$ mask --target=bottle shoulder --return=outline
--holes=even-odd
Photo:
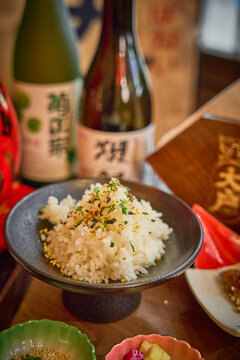
[[[132,36],[128,33],[123,33],[109,37],[107,42],[101,39],[98,48],[85,78],[84,83],[83,99],[81,109],[81,121],[87,126],[98,130],[109,131],[129,131],[143,128],[151,123],[151,112],[152,108],[151,93],[148,75],[144,66],[144,62]]]
[[[100,43],[93,58],[85,77],[84,83],[86,91],[90,85],[90,87],[101,83],[111,86],[110,79],[116,82],[119,77],[126,77],[129,82],[135,81],[135,85],[137,85],[136,80],[150,90],[151,82],[148,70],[144,59],[135,42],[130,40],[126,33],[122,37],[110,40],[108,45]],[[120,39],[125,42],[124,46],[124,50],[122,50],[120,44]]]
[[[72,30],[64,17],[51,17],[43,16],[41,13],[39,17],[33,15],[33,19],[28,13],[25,17],[24,15],[16,38],[14,53],[14,76],[17,80],[33,82],[47,83],[62,82],[72,80],[79,76],[79,63],[77,47],[77,41],[74,36]]]

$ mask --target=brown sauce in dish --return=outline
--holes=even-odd
[[[229,298],[233,303],[235,305],[235,309],[239,314],[240,312],[240,270],[235,269],[232,269],[221,272],[220,275],[224,285],[224,289],[226,292]]]

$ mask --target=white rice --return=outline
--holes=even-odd
[[[41,231],[41,238],[44,243],[44,253],[53,265],[57,266],[63,274],[84,282],[97,283],[107,282],[111,280],[129,281],[137,278],[137,274],[146,274],[148,268],[163,256],[165,252],[165,245],[163,241],[168,239],[172,229],[165,223],[161,219],[162,214],[152,209],[151,204],[143,200],[138,200],[131,194],[129,189],[125,187],[116,179],[112,179],[108,184],[92,184],[90,189],[86,190],[81,200],[77,202],[69,195],[60,202],[54,197],[50,196],[47,204],[41,211],[40,218],[49,220],[54,226],[52,230],[45,229]]]

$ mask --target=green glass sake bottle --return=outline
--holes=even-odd
[[[16,40],[14,55],[15,103],[20,123],[23,147],[20,173],[22,178],[34,185],[62,181],[76,175],[76,130],[79,106],[79,99],[81,87],[81,78],[79,70],[79,63],[76,40],[68,12],[63,0],[26,0],[25,7]]]
[[[115,177],[132,180],[141,180],[143,171],[144,160],[154,147],[154,129],[151,116],[152,111],[149,78],[145,62],[138,46],[134,21],[134,0],[104,0],[103,17],[101,36],[95,55],[87,73],[84,82],[80,111],[80,119],[78,129],[78,176],[103,177]]]

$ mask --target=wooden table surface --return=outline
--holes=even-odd
[[[186,341],[193,347],[197,348],[205,360],[240,360],[240,339],[228,334],[214,323],[197,303],[190,290],[183,275],[164,284],[142,292],[141,302],[136,311],[126,318],[115,322],[102,324],[83,321],[71,314],[64,306],[62,300],[62,290],[49,285],[37,279],[33,278],[29,288],[19,308],[12,321],[12,325],[26,320],[47,318],[55,320],[60,320],[76,326],[88,335],[95,347],[98,359],[102,359],[114,344],[118,343],[124,338],[140,334],[158,333],[172,336]],[[182,129],[206,112],[218,115],[240,119],[240,82],[237,82],[195,114],[194,114],[182,125]],[[182,130],[178,128],[162,141],[162,144]]]
[[[71,314],[64,306],[62,302],[62,291],[37,279],[33,279],[29,289],[17,313],[12,322],[14,324],[32,319],[37,319],[48,318],[54,320],[60,320],[76,326],[83,332],[87,334],[96,348],[96,352],[98,359],[102,359],[114,344],[118,343],[124,338],[133,336],[137,334],[143,334],[158,333],[164,335],[169,335],[186,341],[193,347],[197,348],[206,360],[240,360],[240,340],[226,333],[213,322],[197,303],[191,293],[185,280],[185,276],[182,275],[162,285],[143,292],[141,302],[136,311],[126,318],[115,322],[102,324],[83,321]]]

